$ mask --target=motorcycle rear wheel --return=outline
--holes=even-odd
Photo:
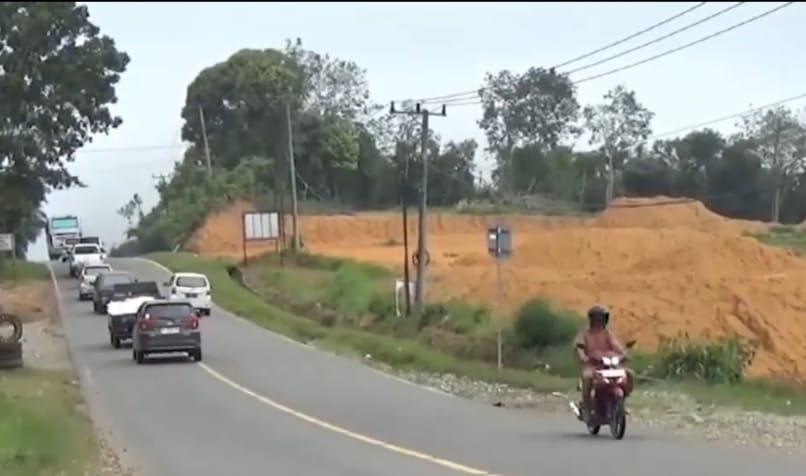
[[[599,425],[588,425],[588,430],[589,434],[595,436],[599,434],[601,426]]]

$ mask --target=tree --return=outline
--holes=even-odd
[[[487,73],[484,86],[480,91],[483,113],[483,117],[478,123],[484,132],[489,144],[489,150],[495,153],[501,169],[511,171],[512,154],[516,147],[522,147],[529,144],[539,144],[543,148],[553,149],[565,138],[575,131],[574,124],[578,117],[579,105],[576,99],[576,88],[567,75],[556,72],[552,69],[530,68],[521,76],[505,70],[495,75]],[[505,173],[504,185],[511,191],[515,174]]]
[[[332,117],[336,116],[349,120],[355,120],[366,113],[368,108],[369,92],[366,76],[366,71],[353,62],[332,58],[327,54],[323,55],[303,48],[302,42],[299,38],[293,42],[287,39],[285,53],[299,68],[303,82],[301,89],[304,98],[302,107],[306,112],[325,117]]]
[[[136,223],[135,218],[138,222],[143,219],[144,215],[142,208],[143,202],[139,194],[135,193],[129,201],[117,210],[118,215],[126,219],[127,223],[130,228]]]
[[[647,140],[651,132],[650,124],[654,114],[643,106],[637,99],[634,91],[629,91],[624,86],[619,85],[604,95],[604,103],[596,106],[589,106],[585,108],[583,113],[588,131],[591,135],[590,144],[598,144],[607,161],[607,184],[605,194],[605,203],[609,204],[613,197],[615,178],[615,171],[634,149]]]
[[[92,140],[91,134],[105,133],[121,124],[122,120],[111,113],[108,106],[117,100],[115,87],[129,62],[129,56],[118,50],[110,37],[101,34],[99,28],[90,21],[88,7],[70,2],[39,3],[23,2],[1,2],[0,10],[0,133],[0,220],[5,228],[16,233],[19,242],[27,244],[32,231],[23,228],[44,225],[37,211],[49,190],[81,185],[79,178],[69,173],[65,163],[72,161],[77,150]]]
[[[184,123],[181,138],[194,144],[198,150],[203,150],[203,135],[199,111],[203,111],[213,165],[233,169],[243,157],[254,156],[283,157],[286,149],[286,104],[290,104],[293,111],[301,105],[303,79],[298,67],[291,58],[280,51],[272,49],[244,49],[235,53],[223,62],[202,70],[188,87],[186,101],[181,113]]]
[[[750,140],[763,166],[769,170],[771,174],[772,205],[770,219],[777,223],[780,218],[781,205],[785,195],[793,183],[794,177],[802,172],[806,158],[806,127],[798,120],[790,109],[783,107],[758,112],[743,117],[741,123],[744,138]]]
[[[471,197],[474,192],[474,160],[478,144],[471,139],[459,143],[448,142],[439,154],[433,156],[432,165],[429,169],[428,183],[429,193],[429,203],[436,206],[456,205],[461,199]]]

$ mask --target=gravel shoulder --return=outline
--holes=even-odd
[[[761,448],[778,451],[788,455],[806,456],[806,416],[786,416],[757,412],[750,412],[737,408],[701,405],[697,401],[681,392],[651,389],[642,389],[638,387],[629,403],[631,423],[663,432],[735,445]],[[463,398],[525,411],[569,414],[568,402],[578,399],[578,395],[558,392],[548,394],[515,388],[502,384],[478,381],[449,374],[445,375],[397,369],[365,358],[363,362],[377,369],[408,381]]]

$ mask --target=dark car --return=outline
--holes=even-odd
[[[111,299],[107,304],[108,324],[110,343],[114,348],[119,348],[122,340],[130,339],[139,307],[145,302],[162,297],[156,282],[137,282],[125,284],[114,284]]]
[[[186,353],[197,362],[202,360],[201,334],[198,315],[190,302],[185,301],[160,299],[146,302],[142,304],[138,311],[135,325],[132,334],[132,357],[138,364],[142,364],[150,353],[167,353],[182,352]]]
[[[114,285],[119,284],[126,284],[133,283],[137,281],[132,275],[126,272],[116,271],[100,273],[95,281],[93,289],[93,309],[96,314],[105,314],[108,301],[111,299]]]

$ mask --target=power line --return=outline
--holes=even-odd
[[[571,74],[588,69],[624,56],[628,54],[660,42],[671,37],[693,28],[744,5],[747,2],[737,2],[697,21],[686,25],[673,31],[631,48],[588,64],[565,72],[565,74]]]
[[[682,127],[662,133],[653,135],[648,138],[647,142],[654,141],[659,139],[702,128],[732,119],[740,118],[750,114],[779,106],[801,99],[806,99],[806,91],[799,94],[781,99],[759,106],[750,108],[743,111],[722,116],[709,120]],[[430,169],[438,174],[463,183],[469,183],[464,179],[453,173],[447,172],[430,165]],[[462,104],[452,104],[453,107]]]
[[[606,50],[624,43],[628,41],[651,31],[659,27],[669,23],[681,17],[706,5],[709,2],[699,2],[699,3],[661,21],[623,38],[607,45],[554,66],[554,68],[560,68],[589,57]]]
[[[763,18],[791,5],[796,2],[787,2],[783,4],[752,17],[748,19],[693,41],[633,63],[601,73],[578,80],[573,82],[578,84],[614,74],[664,57],[704,42]]]
[[[806,92],[786,98],[760,106],[748,109],[741,112],[719,117],[714,119],[680,128],[650,137],[651,140],[657,140],[657,139],[674,135],[684,132],[697,129],[722,122],[727,120],[740,118],[753,113],[775,107],[797,100],[806,98]]]
[[[786,104],[801,99],[806,99],[806,91],[799,94],[781,99],[759,106],[755,107],[739,112],[730,114],[662,133],[651,136],[650,139],[656,139],[707,126],[744,116],[752,113]],[[175,148],[177,145],[152,145],[148,146],[130,146],[111,149],[109,151],[132,150],[161,150]],[[465,103],[452,103],[451,106],[475,105],[479,103],[474,101]],[[99,169],[106,171],[113,171],[118,169]],[[165,159],[159,159],[160,161]]]
[[[653,30],[704,6],[708,2],[701,2],[685,10],[641,30],[609,44],[556,65],[552,68],[560,68],[589,57],[623,43]],[[475,89],[462,92],[422,99],[423,102],[452,100],[461,96],[476,95],[480,89]]]
[[[663,52],[635,62],[598,74],[573,81],[576,84],[594,80],[645,64],[691,47],[709,40],[761,19],[791,5],[796,2],[787,2],[776,7],[756,15],[745,20],[680,46],[667,50]],[[486,89],[482,87],[475,90],[467,91],[438,97],[439,100],[447,102],[450,106],[461,106],[477,104],[481,104],[481,100],[475,100],[471,102],[464,102],[471,100],[471,97],[461,97],[473,93],[477,94]],[[455,103],[451,101],[460,101]]]

